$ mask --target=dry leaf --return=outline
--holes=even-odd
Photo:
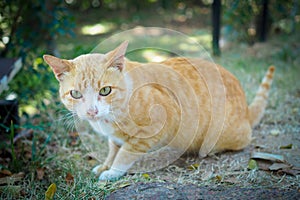
[[[65,179],[67,184],[69,184],[69,185],[73,184],[74,180],[74,178],[72,174],[68,172]]]
[[[57,188],[55,183],[52,183],[48,188],[46,192],[45,193],[45,200],[53,200],[54,195],[56,191],[56,187]]]
[[[71,146],[75,146],[78,145],[78,140],[79,136],[78,132],[69,132],[70,140],[71,138],[70,144]]]
[[[75,138],[79,137],[79,133],[77,132],[69,132],[69,136]]]
[[[281,170],[278,172],[282,172],[285,173],[289,175],[295,176],[300,174],[300,169],[296,168],[288,169],[290,168],[285,168]]]
[[[45,170],[44,168],[37,168],[36,170],[37,174],[37,178],[38,180],[42,180],[44,178]]]
[[[221,182],[222,180],[222,176],[220,175],[216,175],[216,177],[214,177],[218,180],[217,181]]]
[[[250,159],[248,163],[248,164],[247,168],[251,170],[253,170],[258,169],[258,165],[256,161],[254,159]]]
[[[0,173],[0,177],[11,176],[12,174],[9,170],[5,169],[3,170],[1,170]]]
[[[188,170],[197,170],[199,166],[199,164],[197,163],[195,163],[187,167]]]
[[[278,171],[276,170],[289,168],[292,166],[282,163],[276,163],[272,164],[269,168],[269,170],[274,171]]]
[[[25,174],[26,173],[21,172],[17,174],[13,174],[12,176],[8,176],[1,178],[0,179],[0,185],[5,184],[14,184],[12,183],[20,181],[24,178]]]
[[[260,170],[269,171],[269,167],[274,163],[272,161],[264,160],[256,160],[258,167]]]
[[[285,161],[283,156],[281,155],[273,154],[269,153],[257,152],[253,152],[251,156],[251,158],[257,159],[261,159],[266,160],[278,162],[283,162]]]
[[[287,144],[289,145],[281,146],[280,145],[280,149],[292,149],[293,145],[294,144]]]

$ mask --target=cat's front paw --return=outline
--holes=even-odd
[[[103,172],[109,169],[109,167],[105,165],[98,165],[92,169],[92,172],[97,176],[101,174]]]
[[[108,180],[116,180],[123,176],[123,175],[127,172],[118,170],[112,169],[104,171],[103,171],[99,177],[100,182],[101,181]]]

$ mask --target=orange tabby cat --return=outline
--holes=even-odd
[[[160,63],[144,63],[132,62],[126,59],[125,55],[128,43],[125,42],[111,52],[104,54],[92,54],[82,55],[72,60],[61,59],[48,55],[44,55],[44,60],[51,66],[56,77],[60,84],[60,96],[61,100],[67,108],[81,119],[88,121],[95,131],[108,137],[109,143],[109,153],[104,163],[94,168],[93,172],[100,175],[99,180],[109,180],[118,178],[124,175],[133,164],[144,154],[166,146],[182,151],[191,152],[199,152],[201,156],[226,150],[238,150],[243,148],[251,142],[252,127],[258,124],[264,112],[266,106],[268,93],[272,80],[275,67],[271,66],[263,80],[252,104],[248,106],[242,89],[238,80],[229,72],[219,65],[201,59],[180,57],[168,59]]]

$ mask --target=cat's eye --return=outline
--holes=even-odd
[[[70,94],[74,99],[78,99],[82,98],[82,94],[78,91],[76,90],[72,90],[71,89]]]
[[[106,86],[106,87],[101,88],[99,92],[99,95],[104,96],[106,96],[110,94],[111,92],[111,87],[110,86]]]

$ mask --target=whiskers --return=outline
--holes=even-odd
[[[76,128],[76,123],[80,122],[79,121],[79,119],[76,113],[71,111],[65,110],[59,112],[62,112],[60,113],[66,112],[66,114],[62,114],[61,117],[58,118],[58,122],[62,122],[67,130],[67,131],[71,131],[71,132],[75,130]]]

